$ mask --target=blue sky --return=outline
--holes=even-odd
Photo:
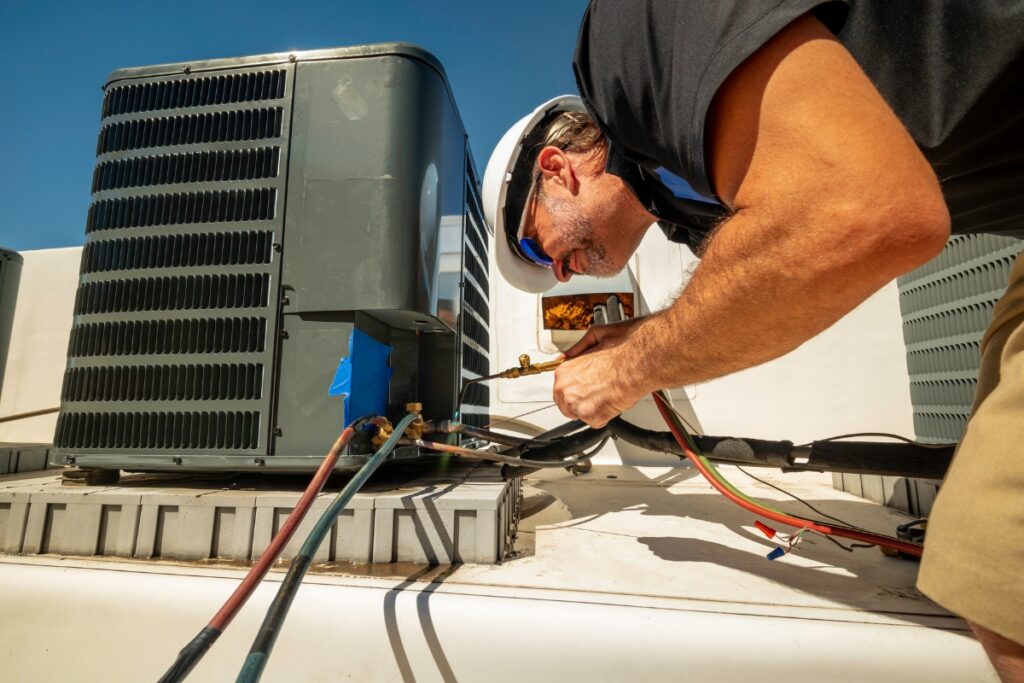
[[[0,42],[7,66],[3,75],[5,99],[0,115],[4,151],[0,169],[0,246],[21,250],[77,245],[83,241],[103,84],[108,73],[122,67],[399,40],[415,43],[436,54],[446,69],[481,173],[493,146],[512,123],[544,99],[566,92],[576,92],[570,64],[576,33],[587,0],[519,0],[515,2],[448,0],[372,0],[368,2],[271,2],[260,0],[242,3],[194,2],[42,2],[27,0],[0,0]]]

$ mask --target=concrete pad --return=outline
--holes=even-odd
[[[106,556],[140,559],[249,562],[258,559],[288,518],[302,494],[306,479],[251,476],[237,479],[167,475],[126,475],[116,486],[62,486],[58,471],[41,476],[0,475],[0,539],[4,553]],[[434,564],[499,561],[510,551],[518,518],[519,482],[502,482],[499,468],[452,460],[443,473],[408,464],[383,468],[338,517],[314,556],[314,563],[408,562]],[[340,479],[319,495],[281,554],[282,564],[294,556],[345,482]]]

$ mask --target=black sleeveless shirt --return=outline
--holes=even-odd
[[[812,12],[839,38],[868,75],[937,171],[951,215],[954,233],[985,232],[1024,237],[1024,0],[931,0],[924,2],[885,0],[774,0],[767,2],[737,0],[592,0],[581,23],[573,65],[581,97],[611,143],[607,170],[624,178],[672,240],[697,247],[727,210],[717,200],[705,165],[705,118],[714,95],[727,77],[749,56],[799,16]]]

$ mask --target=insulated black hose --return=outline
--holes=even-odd
[[[517,446],[522,446],[530,444],[541,445],[544,443],[531,438],[527,438],[495,432],[482,428],[463,426],[459,432],[464,436],[504,445]]]
[[[448,453],[516,466],[522,465],[532,471],[543,468],[561,468],[568,467],[592,454],[581,454],[577,457],[566,460],[538,461],[509,456],[486,450],[478,450],[420,439],[404,439],[399,441],[399,445],[407,445],[416,446],[434,451]]]
[[[568,422],[538,435],[534,439],[540,441],[550,441],[567,435],[580,430],[588,426],[581,420],[577,419]]]
[[[707,458],[715,461],[786,468],[791,467],[790,456],[794,447],[791,441],[772,441],[753,439],[742,439],[731,437],[714,437],[691,435]],[[674,454],[680,457],[686,457],[670,432],[647,430],[617,416],[608,424],[613,435],[641,448]]]
[[[600,451],[611,437],[607,435],[589,450],[581,453],[574,459],[553,463],[523,460],[521,465],[509,463],[502,466],[502,478],[508,480],[524,477],[543,468],[562,467],[568,470],[578,463],[589,465],[589,460]]]
[[[805,456],[806,462],[795,466],[806,469],[826,471],[931,479],[943,479],[949,467],[956,449],[956,444],[949,444],[942,447],[922,446],[906,443],[839,441],[814,441],[809,447],[809,453],[804,456],[798,451],[806,451],[808,447],[797,447],[795,459],[800,464]]]
[[[840,441],[825,440],[817,441],[807,446],[795,446],[792,442],[730,437],[694,436],[694,440],[709,460],[729,464],[774,467],[789,470],[828,472],[941,479],[948,468],[955,450],[955,444],[938,446],[907,443]],[[662,432],[645,429],[616,417],[609,424],[612,435],[639,447],[673,454],[681,457],[685,455],[670,432]]]
[[[553,439],[550,444],[535,448],[513,448],[502,452],[503,455],[511,455],[524,459],[520,466],[509,463],[502,467],[502,476],[507,480],[523,477],[540,469],[539,462],[557,463],[561,467],[568,467],[574,463],[566,459],[578,455],[577,460],[585,460],[595,454],[599,448],[593,448],[611,435],[611,429],[607,426],[599,429],[589,428],[579,432]],[[564,433],[570,429],[579,429],[574,423],[568,423],[555,430]],[[589,454],[585,452],[593,447]],[[537,438],[544,438],[545,434]]]
[[[560,437],[540,446],[529,446],[515,447],[502,452],[503,455],[526,458],[536,461],[555,461],[564,460],[585,451],[596,444],[609,435],[610,430],[608,426],[600,428],[590,428],[565,436]]]
[[[547,443],[578,431],[587,426],[582,420],[574,420],[532,437],[522,437],[500,433],[481,427],[475,427],[463,424],[459,430],[461,434],[499,444],[535,448],[547,445]]]

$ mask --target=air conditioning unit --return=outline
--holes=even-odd
[[[112,73],[105,86],[90,209],[55,443],[55,461],[79,466],[140,471],[193,470],[314,470],[346,420],[370,411],[400,416],[407,402],[421,402],[426,419],[451,417],[463,379],[489,373],[488,234],[479,203],[478,183],[463,127],[441,64],[428,52],[400,43],[125,69]],[[488,391],[470,388],[460,409],[464,423],[487,423]],[[365,459],[356,451],[341,463],[355,468]],[[415,456],[415,448],[404,448],[396,456]]]
[[[980,368],[980,345],[985,331],[991,322],[995,305],[1005,291],[1014,260],[1024,245],[1020,239],[998,235],[954,235],[940,255],[919,268],[899,278],[900,303],[910,379],[916,437],[922,441],[955,442],[962,438],[969,416]]]
[[[22,255],[8,249],[0,248],[0,390],[2,388],[13,323],[14,313],[23,261]]]

